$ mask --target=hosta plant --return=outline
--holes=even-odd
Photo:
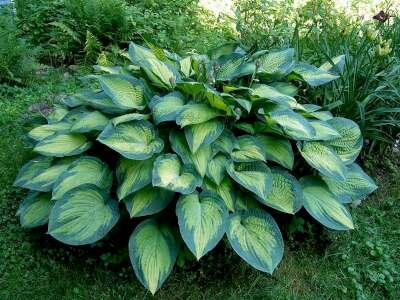
[[[48,226],[48,234],[68,245],[84,245],[94,243],[105,237],[121,218],[130,218],[135,227],[127,244],[133,269],[140,282],[153,293],[159,289],[172,270],[179,254],[189,249],[199,261],[225,237],[234,251],[255,269],[271,274],[282,259],[284,248],[281,232],[273,216],[281,213],[294,214],[303,208],[315,219],[330,229],[345,230],[354,228],[347,204],[362,199],[377,188],[355,161],[364,143],[359,128],[353,121],[335,117],[324,108],[308,103],[299,93],[299,86],[318,86],[336,79],[343,64],[343,57],[338,57],[319,67],[295,61],[293,49],[247,53],[235,44],[225,45],[206,54],[184,57],[153,47],[149,49],[131,43],[128,55],[133,64],[125,67],[96,67],[97,73],[86,77],[93,88],[69,97],[43,114],[48,120],[27,133],[34,143],[33,151],[38,155],[22,167],[15,182],[16,186],[31,190],[17,212],[23,227]]]

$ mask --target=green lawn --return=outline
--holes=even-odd
[[[400,175],[399,154],[389,154],[376,160],[368,158],[365,164],[367,171],[375,177],[380,189],[352,212],[357,229],[350,232],[331,232],[313,224],[305,224],[301,226],[304,232],[294,230],[287,239],[284,259],[272,277],[256,271],[245,264],[229,249],[222,245],[212,254],[208,255],[198,263],[189,262],[182,267],[177,267],[164,286],[155,296],[161,299],[293,299],[352,299],[356,297],[370,299],[400,299],[399,275],[400,269],[400,191],[399,187]],[[23,122],[30,104],[43,101],[52,102],[66,93],[78,88],[79,81],[73,76],[65,80],[62,70],[54,70],[27,88],[8,88],[0,85],[0,299],[139,299],[152,297],[136,280],[127,257],[127,236],[116,238],[117,232],[110,238],[92,247],[72,247],[64,246],[45,235],[45,229],[27,230],[21,229],[15,214],[24,192],[11,186],[18,169],[31,154],[24,136]]]

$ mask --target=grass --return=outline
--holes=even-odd
[[[366,161],[365,166],[378,182],[380,189],[352,212],[357,229],[350,232],[329,232],[314,224],[304,223],[293,227],[287,239],[284,259],[273,276],[265,275],[250,268],[235,255],[233,251],[221,244],[213,254],[207,256],[198,263],[189,262],[183,267],[177,267],[164,286],[155,296],[160,299],[262,299],[266,298],[281,299],[398,299],[400,295],[398,270],[400,270],[400,230],[398,224],[400,217],[400,191],[398,187],[400,176],[399,154],[391,154],[383,159]],[[54,70],[26,88],[11,88],[0,85],[0,283],[0,299],[134,299],[153,298],[136,280],[127,258],[127,246],[121,246],[112,238],[90,247],[70,247],[62,245],[44,234],[46,229],[25,230],[20,227],[15,213],[24,193],[11,186],[17,171],[31,154],[24,137],[24,117],[29,106],[37,102],[52,102],[67,92],[79,88],[79,83],[74,76],[64,81],[64,70]]]

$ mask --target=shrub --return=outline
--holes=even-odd
[[[198,0],[160,0],[156,1],[129,1],[128,14],[131,21],[131,27],[132,39],[139,42],[143,37],[150,39],[156,44],[163,48],[166,48],[176,52],[183,53],[193,50],[196,50],[201,53],[211,48],[235,38],[235,36],[230,20],[223,17],[216,17],[206,10],[199,7]]]
[[[126,41],[133,40],[141,43],[144,38],[164,47],[176,51],[184,52],[194,50],[204,50],[230,39],[234,38],[233,30],[225,18],[217,18],[199,7],[197,1],[188,0],[160,1],[130,1],[120,0],[116,1],[102,0],[50,0],[17,0],[16,3],[19,26],[29,42],[41,48],[42,59],[53,64],[68,63],[81,59],[85,57],[86,62],[95,62],[97,56],[106,54],[115,45],[123,47],[128,46]],[[88,45],[95,45],[95,47],[88,47]]]
[[[297,9],[294,6],[293,1],[277,0],[235,0],[236,14],[235,24],[241,40],[245,45],[250,46],[256,45],[260,48],[282,47],[290,45],[291,40],[296,24]]]
[[[18,30],[14,21],[11,10],[5,8],[1,8],[0,13],[0,82],[15,84],[23,84],[27,82],[31,76],[36,66],[35,56],[36,52],[26,41],[18,36]]]
[[[48,224],[48,233],[56,239],[70,245],[82,245],[94,243],[105,237],[120,219],[126,218],[117,199],[124,203],[133,223],[137,225],[129,240],[130,259],[139,281],[154,294],[162,285],[173,268],[178,254],[188,248],[198,260],[215,247],[225,234],[233,250],[253,267],[271,274],[283,257],[283,238],[274,217],[280,213],[295,214],[303,207],[311,216],[330,229],[345,230],[354,228],[347,204],[362,199],[377,187],[355,162],[363,143],[360,129],[352,120],[334,117],[322,107],[307,103],[297,88],[301,81],[313,87],[325,84],[337,78],[333,66],[327,63],[319,68],[294,60],[294,49],[273,52],[263,51],[248,53],[233,43],[213,50],[207,55],[194,55],[182,58],[177,55],[152,46],[151,50],[131,43],[128,55],[134,65],[126,67],[96,67],[106,73],[87,76],[98,83],[97,87],[71,96],[52,109],[38,107],[49,123],[35,127],[28,135],[35,143],[33,151],[40,155],[21,168],[14,185],[32,190],[18,210],[22,226],[29,228]]]
[[[125,3],[123,0],[114,1],[98,0],[92,0],[88,1],[78,0],[67,1],[61,0],[41,0],[37,1],[25,0],[17,0],[16,3],[19,26],[24,34],[29,40],[33,44],[41,47],[41,58],[54,64],[65,62],[71,62],[77,58],[82,57],[85,50],[85,46],[90,40],[94,36],[102,46],[106,47],[111,44],[120,42],[128,38],[128,21]]]

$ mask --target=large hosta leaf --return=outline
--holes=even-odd
[[[49,124],[52,124],[60,122],[69,112],[68,108],[63,105],[56,104],[51,108],[51,112],[46,116],[46,118]]]
[[[174,193],[164,189],[155,188],[149,185],[142,189],[130,195],[123,200],[131,217],[140,217],[155,214],[163,210],[173,199]]]
[[[35,146],[33,150],[45,156],[63,157],[67,156],[71,156],[80,154],[84,152],[91,147],[92,143],[82,134],[68,133],[56,133],[42,140]]]
[[[176,123],[182,127],[190,125],[199,124],[215,118],[221,115],[220,111],[205,104],[186,104],[182,109],[180,113],[176,119]]]
[[[224,98],[221,93],[217,92],[213,87],[207,86],[204,85],[204,89],[205,88],[203,92],[204,96],[208,101],[211,107],[218,109],[227,113],[227,115],[231,115],[232,114],[231,109],[229,106],[229,104]]]
[[[50,212],[53,207],[55,202],[51,200],[51,194],[45,193],[34,192],[30,192],[20,205],[16,215],[20,217],[20,222],[22,227],[31,228],[47,224],[49,218]]]
[[[37,141],[43,140],[43,139],[48,137],[56,133],[67,133],[70,131],[72,124],[68,122],[59,122],[57,123],[47,124],[35,127],[35,128],[31,130],[28,134],[29,137]]]
[[[222,154],[217,154],[217,155],[210,160],[209,160],[206,173],[206,176],[212,180],[215,184],[219,185],[225,176],[227,163],[228,163],[228,160],[226,156]]]
[[[220,152],[228,154],[231,154],[232,151],[239,148],[238,142],[236,138],[232,132],[228,130],[224,130],[221,134],[212,145],[212,149],[213,153],[217,153]]]
[[[103,75],[98,77],[100,83],[104,91],[112,100],[116,105],[122,108],[127,109],[143,109],[146,104],[144,93],[144,89],[142,83],[137,79],[131,76],[127,75],[119,75],[112,74],[108,75]]]
[[[162,97],[154,96],[149,104],[150,109],[152,110],[152,114],[155,124],[158,124],[162,122],[171,121],[175,121],[177,116],[178,116],[185,103],[184,96],[179,92],[172,92]]]
[[[237,212],[230,217],[229,223],[227,231],[227,236],[230,243],[235,252],[250,265],[258,270],[271,274],[282,259],[284,248],[282,236],[278,226],[273,218],[267,213],[259,209],[249,209],[249,210]]]
[[[183,166],[177,155],[173,154],[165,154],[159,156],[154,163],[152,181],[153,186],[155,186],[167,189],[171,191],[178,192],[182,194],[189,194],[193,192],[197,187],[201,186],[202,181],[197,175],[194,169],[189,166]]]
[[[150,115],[146,114],[134,113],[128,113],[130,114],[126,114],[115,117],[110,120],[113,126],[117,126],[120,124],[130,122],[130,121],[147,120],[150,118]]]
[[[313,87],[322,85],[330,82],[335,79],[339,78],[339,76],[319,68],[315,67],[315,66],[304,63],[298,63],[293,69],[292,71],[298,75],[311,86]]]
[[[267,160],[270,160],[276,162],[286,168],[292,170],[294,161],[294,156],[291,144],[289,140],[281,138],[275,136],[261,135],[257,135],[256,137],[262,145],[262,149],[264,150],[264,154]]]
[[[315,134],[315,130],[308,121],[308,120],[299,114],[289,109],[279,109],[269,113],[270,118],[274,121],[280,125],[284,133],[290,137],[296,140],[311,139]]]
[[[105,113],[116,114],[125,112],[127,109],[121,107],[114,103],[112,99],[104,92],[103,91],[94,93],[89,91],[90,92],[85,92],[77,94],[74,96],[77,98],[84,103],[84,104],[93,108],[101,111]]]
[[[131,42],[129,45],[129,58],[134,64],[139,65],[139,64],[142,60],[151,59],[157,59],[156,55],[149,49]]]
[[[235,211],[235,206],[237,191],[235,191],[234,185],[232,181],[229,177],[224,177],[224,179],[220,182],[219,186],[206,178],[204,180],[204,184],[205,190],[208,190],[213,192],[219,195],[224,202],[229,211]]]
[[[95,157],[85,156],[75,161],[59,176],[54,184],[52,195],[52,200],[59,200],[67,192],[73,188],[83,184],[89,183],[97,186],[104,190],[109,190],[112,184],[112,174],[109,169],[107,165],[97,158]]]
[[[218,61],[219,65],[215,72],[215,79],[219,81],[229,81],[235,78],[240,77],[251,74],[255,71],[255,65],[252,63],[246,63],[246,57],[241,54],[233,53],[234,54],[225,55],[221,57]]]
[[[285,50],[267,53],[260,56],[258,60],[259,60],[259,64],[258,73],[263,73],[275,75],[285,75],[290,71],[293,66],[294,51],[293,47]],[[257,52],[255,55],[258,56]]]
[[[328,141],[327,144],[331,146],[345,164],[350,164],[354,162],[358,156],[362,148],[363,144],[363,140],[362,135],[360,129],[357,124],[353,121],[348,119],[336,117],[331,119],[327,121],[341,136],[336,138]]]
[[[307,176],[300,179],[300,182],[303,190],[304,200],[304,206],[309,213],[318,221],[329,228],[337,230],[344,230],[353,229],[354,227],[350,213],[344,205],[340,203],[330,191],[324,182],[319,177]]]
[[[346,168],[339,156],[334,152],[332,148],[320,142],[313,141],[311,142],[298,142],[297,147],[299,150],[302,157],[306,160],[309,165],[316,169],[324,175],[332,178],[336,180],[345,180]]]
[[[109,232],[119,219],[118,203],[110,198],[106,192],[93,184],[83,184],[65,193],[61,199],[57,201],[50,214],[48,232],[56,239],[66,244],[73,245],[81,245],[93,243],[101,239]]]
[[[291,83],[287,82],[274,82],[270,84],[271,86],[281,93],[289,96],[294,97],[297,95],[298,95],[298,87]]]
[[[177,203],[176,210],[181,235],[183,239],[188,247],[198,260],[208,252],[213,249],[222,238],[225,233],[228,219],[228,211],[223,201],[218,197],[210,193],[203,193],[199,195],[196,191],[193,194],[181,196],[181,197]]]
[[[328,123],[324,121],[318,120],[312,120],[314,121],[310,121],[311,126],[315,129],[315,136],[311,139],[316,140],[322,140],[327,141],[339,138],[341,136],[337,130],[336,130]]]
[[[169,139],[171,143],[171,146],[175,153],[179,155],[185,165],[186,164],[193,165],[198,173],[199,173],[201,177],[204,177],[207,169],[207,165],[210,159],[212,153],[210,145],[202,146],[194,153],[191,152],[185,138],[184,134],[173,130],[170,134]]]
[[[303,196],[300,184],[299,183],[296,178],[286,171],[276,168],[271,168],[272,182],[272,189],[265,199],[257,198],[260,202],[283,212],[293,214],[297,212],[301,208],[303,201]]]
[[[243,162],[262,161],[266,161],[265,152],[261,144],[258,139],[249,135],[245,135],[238,137],[238,149],[233,151],[231,155],[232,160],[236,162]]]
[[[360,168],[361,167],[354,163],[347,166],[346,179],[345,181],[338,181],[326,176],[322,176],[323,179],[328,186],[330,191],[335,195],[335,197],[343,203],[348,203],[362,199],[377,189],[377,187],[373,180]]]
[[[262,209],[263,211],[263,207],[261,203],[255,199],[255,197],[251,194],[246,193],[239,190],[237,191],[236,192],[236,196],[235,207],[234,211],[245,211],[253,209]]]
[[[152,124],[146,120],[139,120],[137,121],[133,121],[121,123],[115,126],[111,123],[104,129],[102,133],[98,136],[97,140],[116,151],[128,159],[143,160],[150,158],[153,154],[161,152],[164,146],[162,139],[158,138],[155,130]]]
[[[200,146],[204,146],[208,145],[212,143],[220,136],[224,129],[224,125],[223,121],[217,119],[213,119],[202,123],[189,126],[186,126],[184,130],[187,142],[192,153],[196,153]]]
[[[252,86],[252,95],[258,97],[262,99],[266,99],[270,100],[275,103],[278,104],[294,108],[298,106],[298,104],[295,98],[286,94],[282,93],[276,89],[274,87],[263,84],[260,84]]]
[[[171,272],[177,258],[178,250],[177,242],[171,229],[166,225],[160,223],[154,219],[149,219],[142,222],[136,227],[129,240],[129,254],[132,265],[136,275],[140,282],[153,294],[160,288]]]
[[[82,117],[82,118],[75,122],[71,128],[71,132],[80,133],[85,133],[93,131],[101,131],[105,128],[108,123],[109,119],[101,113],[97,111],[93,111]]]
[[[345,55],[340,55],[331,59],[332,63],[329,61],[326,62],[319,67],[319,69],[326,71],[329,71],[338,73],[342,73],[345,65],[346,57]]]
[[[137,191],[142,188],[151,183],[152,179],[152,173],[154,160],[153,158],[145,160],[131,160],[122,158],[119,162],[116,173],[119,185],[117,191],[118,199],[120,200],[126,197],[132,193]]]
[[[173,70],[170,66],[163,62],[157,59],[149,58],[139,62],[141,69],[143,69],[147,76],[153,84],[161,88],[170,90],[174,88],[176,82],[179,77],[176,70]]]
[[[272,188],[272,178],[270,169],[263,162],[241,163],[234,163],[232,160],[227,167],[227,171],[231,178],[248,190],[254,193],[261,198],[265,199]]]
[[[57,160],[55,160],[49,157],[38,157],[33,159],[23,166],[20,170],[14,183],[14,187],[15,186],[38,191],[47,192],[51,191],[55,182],[58,178],[68,167],[72,160],[73,159],[68,158]]]

